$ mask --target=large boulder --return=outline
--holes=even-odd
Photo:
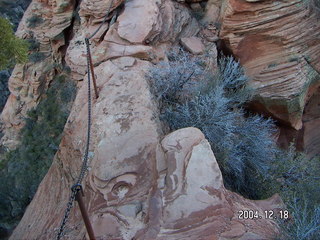
[[[265,209],[270,209],[274,210],[282,206],[281,199],[276,195],[269,200],[257,201],[248,200],[236,194],[225,189],[223,182],[222,175],[214,155],[208,142],[201,131],[195,128],[184,128],[176,131],[166,136],[161,142],[161,148],[164,154],[158,154],[157,163],[159,176],[154,194],[149,203],[149,211],[151,222],[155,225],[150,227],[141,235],[141,239],[218,239],[222,240],[237,239],[251,239],[250,235],[256,237],[253,239],[270,239],[277,231],[277,225],[272,221],[259,218],[255,220],[241,219],[240,210],[248,209],[255,211],[262,217]]]

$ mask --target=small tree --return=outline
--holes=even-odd
[[[25,41],[16,37],[14,34],[12,27],[9,21],[5,19],[0,17],[0,47],[1,45],[0,54],[0,70],[7,69],[5,68],[13,67],[15,63],[23,63],[27,61],[28,59],[28,43]]]

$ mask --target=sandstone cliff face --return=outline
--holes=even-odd
[[[252,107],[261,112],[267,113],[279,121],[297,130],[302,129],[306,103],[311,99],[319,83],[319,77],[320,65],[319,61],[320,51],[319,32],[320,26],[318,18],[319,13],[307,8],[302,1],[283,1],[279,2],[269,1],[245,1],[229,0],[224,2],[221,13],[222,27],[220,36],[232,52],[240,61],[246,69],[246,73],[253,78],[251,84],[257,91],[256,100]],[[317,142],[316,137],[307,130],[301,133],[306,141]],[[305,130],[310,128],[304,125]]]
[[[212,39],[213,29],[201,29],[190,13],[186,5],[170,0],[134,0],[130,1],[114,1],[110,18],[92,41],[91,45],[100,98],[93,100],[92,108],[92,137],[88,172],[83,184],[86,204],[97,239],[217,239],[221,240],[234,239],[269,239],[278,232],[276,223],[268,219],[242,220],[238,219],[238,211],[248,209],[257,211],[263,216],[263,210],[281,208],[281,200],[276,197],[263,201],[250,201],[224,188],[221,173],[208,143],[203,134],[196,128],[181,129],[163,138],[157,114],[157,109],[151,96],[145,74],[153,63],[165,57],[165,50],[180,39],[198,36],[204,36],[201,43],[215,53],[215,46]],[[70,187],[76,178],[81,164],[86,138],[87,101],[85,81],[79,81],[79,90],[71,113],[64,130],[64,136],[49,172],[43,180],[33,200],[27,209],[23,218],[10,239],[54,239],[63,216],[70,192]],[[65,59],[71,69],[74,81],[86,79],[86,57],[83,39],[94,32],[111,0],[91,1],[81,1],[79,14],[81,19],[81,24],[74,23],[72,37],[67,49]],[[34,33],[53,56],[59,55],[58,47],[51,50],[51,38],[58,35],[69,25],[70,21],[64,21],[74,5],[72,1],[38,1],[34,0],[25,17],[36,8],[50,20]],[[86,239],[86,232],[77,205],[72,211],[65,233],[65,239]],[[16,131],[11,124],[20,116],[15,113],[4,115],[13,117],[3,120],[10,131]],[[15,96],[13,93],[6,107],[7,112],[17,109]],[[65,44],[62,37],[56,44],[60,46]],[[31,103],[36,104],[36,98],[30,98]],[[34,81],[25,85],[31,87]],[[25,27],[22,22],[21,33]]]
[[[18,136],[19,130],[24,126],[24,120],[27,115],[27,112],[38,104],[41,97],[46,91],[54,75],[55,67],[61,64],[62,58],[59,48],[65,44],[65,38],[63,32],[66,28],[70,26],[74,3],[73,1],[42,1],[33,1],[28,8],[17,30],[17,35],[23,38],[33,38],[40,43],[40,51],[44,54],[45,59],[36,63],[18,64],[14,69],[9,81],[9,89],[11,93],[0,117],[4,135],[1,140],[1,144],[6,147],[12,149],[16,147],[18,143]],[[31,29],[28,25],[28,20],[35,15],[43,21],[37,26]]]

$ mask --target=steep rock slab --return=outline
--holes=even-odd
[[[278,231],[276,223],[268,219],[239,219],[239,210],[253,210],[264,216],[264,210],[278,210],[282,205],[281,199],[276,195],[268,200],[250,201],[224,188],[221,173],[209,144],[200,130],[193,128],[181,129],[170,134],[163,139],[160,145],[156,144],[158,140],[155,122],[149,120],[152,114],[148,101],[151,97],[135,91],[140,84],[133,70],[126,71],[135,79],[125,87],[118,85],[120,79],[114,77],[117,73],[108,71],[100,83],[104,93],[116,93],[116,95],[102,95],[104,98],[95,103],[93,108],[97,118],[94,122],[94,138],[89,173],[85,180],[85,197],[90,217],[97,239],[157,239],[161,240],[188,239],[217,239],[221,240],[242,239],[271,239]],[[69,123],[65,130],[66,134],[50,170],[40,186],[36,195],[20,223],[10,239],[46,239],[53,238],[62,217],[69,191],[68,186],[77,175],[85,134],[84,110],[85,98],[79,94],[73,112],[69,119]],[[72,213],[66,232],[65,239],[85,239],[85,230],[77,207]],[[118,67],[129,67],[132,63],[131,59],[122,59],[116,63]],[[114,68],[108,60],[100,70]],[[136,111],[128,118],[128,111],[132,107],[136,107]],[[84,94],[85,89],[84,85],[79,92]],[[131,105],[126,101],[127,97],[131,98]],[[126,116],[121,122],[121,116]],[[116,105],[109,105],[110,101]],[[134,94],[130,95],[132,89]]]
[[[268,113],[277,119],[291,126],[296,129],[301,129],[302,125],[302,116],[305,104],[308,100],[307,93],[314,78],[309,72],[320,71],[320,63],[318,60],[320,56],[320,42],[317,40],[320,35],[320,25],[315,13],[307,9],[300,0],[275,2],[271,1],[261,1],[253,3],[235,0],[228,0],[223,7],[224,11],[222,14],[222,27],[220,36],[244,66],[248,75],[252,77],[251,85],[257,90],[257,101],[256,108]]]
[[[147,207],[147,200],[156,178],[156,147],[158,140],[157,125],[152,115],[155,111],[144,75],[150,63],[126,57],[106,62],[96,68],[97,81],[101,96],[93,102],[92,111],[92,138],[90,152],[89,172],[85,179],[84,186],[86,204],[93,227],[98,239],[107,239],[111,237],[121,239],[131,239],[139,229],[145,227],[145,214]],[[70,188],[78,174],[86,140],[87,112],[87,87],[84,83],[79,91],[64,131],[64,136],[49,172],[41,183],[35,196],[28,208],[23,218],[10,239],[54,239],[59,225],[62,219],[70,191]],[[85,230],[77,205],[72,211],[71,217],[66,229],[66,239],[83,239],[85,235]]]
[[[15,148],[19,142],[19,131],[24,126],[28,111],[37,106],[40,97],[44,94],[47,89],[49,84],[53,77],[53,73],[52,70],[48,71],[45,70],[48,65],[52,64],[51,59],[46,59],[43,61],[34,65],[29,63],[24,65],[20,64],[16,65],[12,73],[8,83],[10,95],[0,116],[0,122],[1,120],[4,135],[1,139],[1,144],[10,149]]]
[[[61,46],[65,45],[65,41],[63,31],[70,26],[74,5],[74,1],[46,1],[34,0],[29,6],[24,15],[20,23],[16,34],[22,38],[33,38],[40,43],[40,50],[45,57],[42,61],[30,62],[26,64],[17,64],[9,80],[9,89],[11,94],[0,117],[4,135],[1,139],[1,144],[11,149],[16,147],[19,142],[18,137],[19,130],[23,127],[29,110],[37,106],[41,97],[46,91],[54,75],[54,66],[58,66],[62,62],[61,54],[57,52]],[[35,27],[29,27],[30,19],[34,18],[37,15],[38,22]]]

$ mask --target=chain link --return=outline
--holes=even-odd
[[[80,173],[75,184],[72,188],[71,193],[71,195],[67,204],[67,207],[57,235],[57,240],[60,240],[63,235],[63,232],[71,211],[72,207],[73,207],[76,196],[79,190],[79,188],[75,188],[74,186],[81,185],[81,183],[85,175],[87,168],[88,159],[90,142],[91,132],[91,91],[90,64],[90,50],[89,39],[87,38],[85,39],[87,51],[87,75],[88,102],[88,117],[87,122],[88,120],[87,133],[87,138],[85,152],[83,162],[82,164]]]
[[[71,194],[69,200],[67,204],[67,207],[58,232],[56,240],[60,240],[63,235],[64,230],[70,214],[72,208],[78,192],[81,188],[74,186],[81,186],[82,181],[86,173],[87,169],[88,158],[89,152],[91,133],[91,120],[92,122],[91,114],[92,110],[91,95],[91,79],[90,74],[94,74],[90,71],[90,57],[91,59],[90,45],[89,40],[99,31],[102,26],[106,21],[111,9],[113,2],[113,0],[112,0],[107,11],[107,13],[103,21],[97,29],[92,35],[87,38],[85,38],[86,49],[87,53],[87,75],[88,97],[88,117],[87,122],[88,120],[87,133],[87,139],[83,161],[81,168],[81,170],[76,182],[71,189]]]
[[[77,191],[72,191],[67,206],[66,210],[58,232],[56,240],[60,240],[63,235],[64,230],[72,208],[76,197]]]

